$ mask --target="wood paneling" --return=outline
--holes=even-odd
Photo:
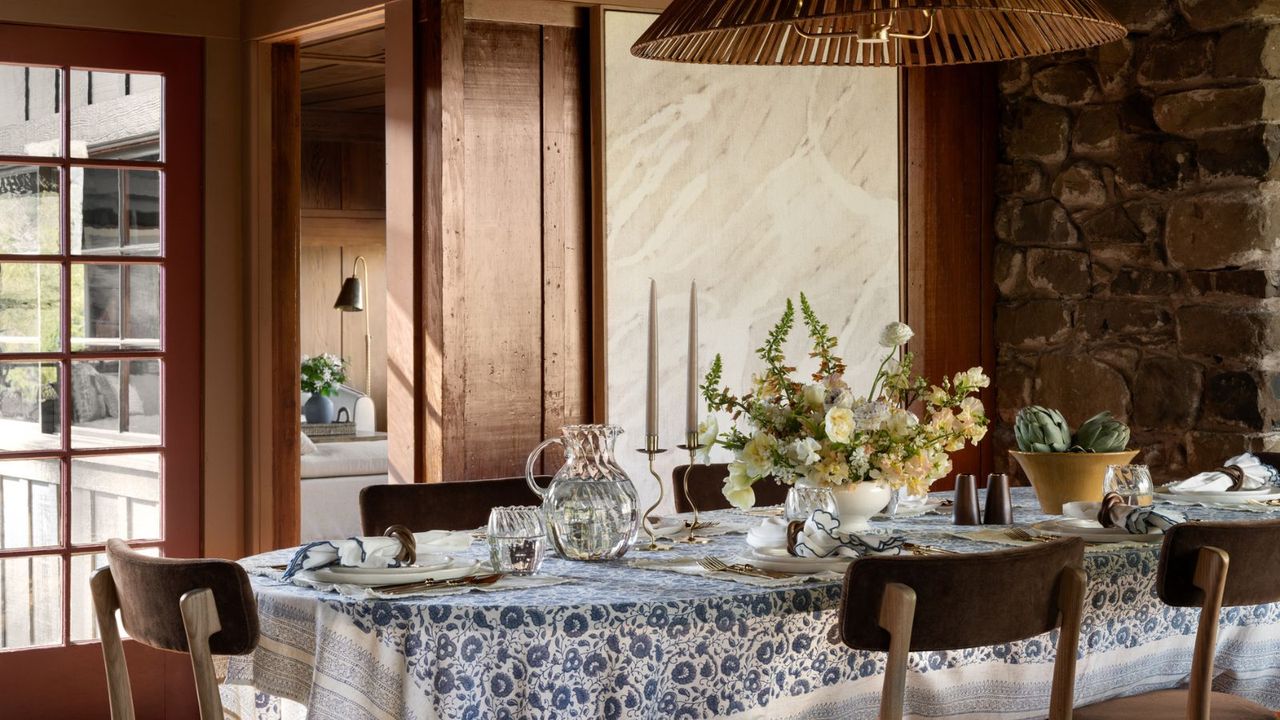
[[[312,141],[383,142],[385,135],[385,118],[375,114],[320,110],[304,109],[302,116],[302,136]]]
[[[906,320],[917,332],[909,347],[919,357],[917,368],[926,377],[936,379],[979,364],[991,371],[995,367],[992,211],[996,114],[994,65],[970,65],[903,71],[901,108],[904,144],[904,275]],[[955,472],[977,474],[981,483],[993,466],[991,440],[954,455]],[[981,396],[990,412],[994,412],[994,389],[988,389]],[[934,489],[945,489],[950,483],[942,482]]]
[[[424,170],[422,152],[423,133],[420,66],[420,23],[416,0],[390,0],[386,5],[386,100],[387,196],[386,219],[387,264],[387,414],[389,474],[391,482],[425,481],[425,446],[421,440],[426,428],[425,373],[423,346],[416,335],[424,318],[424,292],[421,275],[423,226],[419,221],[424,195],[421,185]]]
[[[542,67],[543,330],[543,403],[542,436],[549,437],[566,424],[588,422],[591,417],[591,353],[589,249],[590,243],[589,161],[582,31],[564,27],[544,27]],[[561,455],[544,453],[543,472],[558,469]]]
[[[341,247],[308,245],[304,243],[300,248],[299,272],[300,276],[300,347],[303,355],[312,356],[324,353],[334,353],[346,357],[342,344],[342,312],[333,309],[332,305],[344,275],[343,253]],[[353,378],[362,377],[352,374]]]
[[[271,286],[272,384],[269,390],[277,416],[273,425],[272,450],[272,474],[274,526],[273,539],[275,547],[289,547],[298,544],[300,528],[300,459],[299,274],[299,226],[301,175],[300,102],[298,48],[291,44],[275,44],[271,50],[271,264],[273,277]]]
[[[313,141],[303,133],[302,206],[299,231],[300,259],[301,346],[303,354],[335,353],[348,361],[348,385],[367,393],[375,403],[377,429],[386,429],[387,377],[386,309],[387,303],[385,202],[386,189],[386,151],[383,142],[355,142]],[[360,313],[344,313],[332,307],[343,279],[350,275],[355,257],[364,256],[368,264],[368,282],[365,288],[365,310]],[[371,336],[372,387],[365,386],[365,344],[366,312]]]
[[[465,465],[451,479],[513,476],[523,470],[522,456],[542,439],[542,292],[541,273],[543,236],[540,65],[542,34],[539,26],[467,22],[465,40],[465,124],[466,241],[463,249],[465,308],[463,347],[466,377],[465,408]]]

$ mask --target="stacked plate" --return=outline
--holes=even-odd
[[[1253,490],[1246,490],[1211,492],[1188,492],[1178,493],[1170,490],[1166,486],[1155,489],[1156,497],[1167,502],[1179,504],[1198,504],[1202,503],[1227,506],[1232,505],[1244,505],[1255,501],[1266,501],[1280,499],[1280,488],[1270,486]]]
[[[1043,521],[1032,525],[1031,531],[1042,536],[1061,537],[1079,537],[1091,543],[1107,543],[1126,542],[1157,543],[1162,541],[1164,534],[1157,532],[1142,534],[1130,534],[1122,528],[1105,528],[1095,520],[1068,517]]]

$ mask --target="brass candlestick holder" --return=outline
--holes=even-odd
[[[702,522],[695,501],[689,490],[689,480],[692,468],[696,460],[696,453],[701,447],[697,433],[686,433],[686,443],[677,447],[687,451],[689,455],[689,461],[684,472],[682,482],[684,495],[693,515],[692,521],[685,521],[687,531],[684,537],[676,538],[676,541],[689,544],[705,544],[710,542],[709,538],[696,536],[694,531],[715,526],[716,522]]]
[[[647,509],[641,519],[641,525],[649,540],[648,545],[636,547],[640,551],[658,551],[671,550],[673,546],[665,544],[666,540],[658,538],[653,531],[651,515],[661,504],[665,495],[664,484],[654,468],[655,457],[668,451],[659,447],[658,436],[646,434],[645,439],[645,448],[638,450],[648,456],[648,469],[657,484],[659,491],[658,497],[654,504]]]

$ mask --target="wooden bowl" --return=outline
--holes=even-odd
[[[1059,515],[1063,512],[1063,503],[1075,501],[1098,502],[1102,501],[1104,479],[1109,466],[1129,464],[1137,454],[1138,450],[1127,450],[1122,452],[1104,453],[1027,453],[1010,450],[1010,455],[1018,462],[1035,490],[1042,509],[1047,514]]]

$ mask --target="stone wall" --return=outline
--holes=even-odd
[[[1001,70],[1001,163],[998,170],[995,275],[998,285],[997,456],[1002,463],[1012,442],[1012,419],[1020,407],[1033,402],[1062,409],[1073,426],[1104,408],[1130,422],[1141,457],[1164,479],[1215,465],[1240,449],[1266,447],[1279,409],[1272,383],[1280,332],[1275,266],[1280,263],[1280,163],[1280,4],[1266,0],[1108,0],[1104,3],[1132,30],[1127,40],[1087,51],[1005,64]]]

